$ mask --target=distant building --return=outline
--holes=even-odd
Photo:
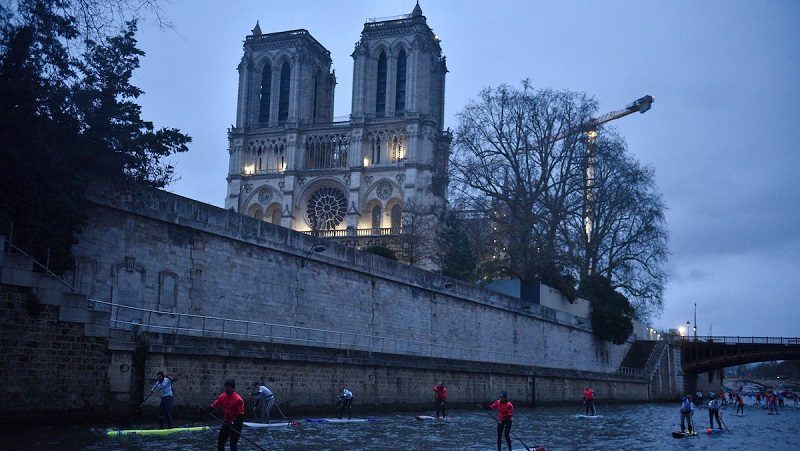
[[[333,121],[335,76],[329,51],[303,29],[263,34],[258,23],[246,39],[239,71],[239,86],[236,125],[228,131],[230,160],[225,207],[287,228],[339,240],[360,247],[373,244],[384,244],[403,234],[403,212],[411,207],[426,214],[444,209],[451,134],[443,129],[446,62],[439,43],[418,3],[411,14],[389,18],[368,19],[352,54],[354,61],[352,110],[348,120]]]

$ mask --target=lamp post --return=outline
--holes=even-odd
[[[303,268],[307,259],[309,258],[312,253],[318,253],[326,251],[326,246],[321,244],[316,243],[312,243],[312,244],[305,255],[300,262],[300,267]]]
[[[437,294],[441,292],[441,290],[446,289],[452,288],[454,285],[453,283],[445,281],[443,281],[441,285],[436,289],[433,292],[433,298],[435,301]]]

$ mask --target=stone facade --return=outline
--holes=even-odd
[[[352,111],[347,121],[333,121],[335,74],[331,69],[330,53],[304,29],[262,34],[259,24],[245,40],[243,58],[239,66],[239,88],[236,125],[228,131],[230,160],[226,208],[284,227],[357,243],[401,235],[404,212],[434,217],[444,208],[451,134],[443,128],[446,63],[439,43],[418,6],[410,14],[386,20],[371,20],[366,23],[352,55],[354,59]]]

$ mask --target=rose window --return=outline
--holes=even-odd
[[[384,200],[388,199],[391,195],[393,191],[391,184],[387,183],[384,182],[379,185],[377,189],[377,195],[380,199]]]
[[[334,187],[328,186],[317,189],[310,198],[307,204],[307,219],[312,229],[325,230],[331,230],[336,228],[343,220],[346,214],[347,208],[347,199],[342,191]]]

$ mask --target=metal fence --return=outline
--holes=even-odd
[[[643,377],[643,371],[635,368],[615,368],[607,365],[578,363],[571,360],[546,357],[532,353],[502,352],[440,343],[433,341],[422,341],[340,331],[218,317],[158,311],[89,299],[89,308],[93,310],[109,311],[111,315],[111,327],[117,329],[132,329],[142,332],[155,332],[207,337],[214,337],[261,342],[289,344],[323,348],[342,349],[479,362],[524,365],[608,373],[631,377]]]
[[[727,344],[771,344],[795,346],[800,344],[800,338],[794,337],[757,337],[727,336],[703,336],[693,337],[687,336],[685,337],[680,337],[679,341],[684,342],[701,342]]]

